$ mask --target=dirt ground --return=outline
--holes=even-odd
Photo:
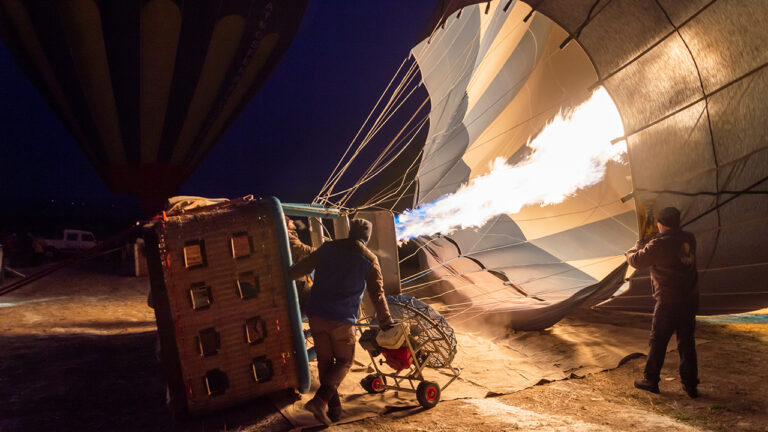
[[[471,399],[442,402],[432,410],[416,409],[365,420],[356,424],[335,427],[331,430],[430,431],[508,430],[563,431],[706,430],[721,431],[768,431],[768,347],[768,325],[715,325],[700,319],[696,336],[710,341],[698,346],[701,397],[691,400],[681,389],[677,369],[679,362],[675,351],[669,354],[662,373],[661,394],[655,395],[634,389],[631,383],[642,374],[645,357],[633,359],[613,370],[585,377],[543,384],[515,393],[481,400]],[[609,313],[599,317],[608,318]]]
[[[105,264],[93,264],[65,270],[0,299],[0,431],[108,431],[115,430],[148,431],[184,430],[195,431],[290,431],[291,426],[265,397],[222,413],[175,423],[164,407],[165,392],[162,373],[155,359],[155,331],[153,311],[146,306],[147,279],[115,276]],[[768,324],[700,319],[697,336],[710,341],[698,346],[702,397],[692,401],[682,392],[677,374],[677,352],[670,353],[662,375],[660,396],[634,390],[631,382],[641,374],[644,358],[632,359],[616,369],[578,379],[544,383],[516,393],[486,398],[445,401],[430,410],[412,408],[328,429],[342,431],[448,431],[525,430],[542,431],[691,430],[768,431]],[[577,319],[610,323],[614,313],[594,311],[581,314]],[[633,326],[649,326],[649,317],[636,314]]]

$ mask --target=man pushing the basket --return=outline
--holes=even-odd
[[[307,313],[317,355],[319,376],[321,385],[312,399],[305,404],[305,409],[313,413],[316,419],[326,425],[339,420],[342,410],[337,389],[347,374],[354,360],[355,342],[354,325],[357,321],[358,312],[364,291],[368,292],[375,309],[378,321],[384,331],[392,327],[393,323],[385,298],[382,275],[378,259],[366,246],[371,236],[372,224],[368,220],[354,219],[350,222],[349,238],[327,242],[291,268],[290,275],[294,280],[315,271],[314,283],[311,289]]]

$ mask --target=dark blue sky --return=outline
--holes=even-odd
[[[284,201],[309,201],[315,195],[399,65],[419,38],[434,3],[430,1],[392,0],[384,2],[351,0],[310,0],[300,28],[292,44],[266,84],[180,190],[180,194],[232,197],[253,193],[257,195],[275,195]],[[59,208],[61,204],[105,211],[136,208],[131,199],[111,193],[61,123],[17,66],[6,49],[0,45],[0,200],[20,203],[13,206],[5,205],[5,212],[26,209]]]

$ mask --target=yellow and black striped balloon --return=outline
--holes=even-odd
[[[134,195],[153,208],[177,189],[263,83],[295,35],[306,6],[306,0],[58,0],[0,0],[0,35],[25,71],[78,141],[90,160],[113,191]]]

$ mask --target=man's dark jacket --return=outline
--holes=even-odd
[[[630,265],[638,269],[650,267],[654,298],[661,303],[678,303],[692,301],[698,299],[696,256],[696,241],[693,234],[679,229],[672,229],[659,234],[646,244],[640,242],[632,249],[627,252],[627,259]]]
[[[324,243],[321,247],[293,266],[290,271],[290,275],[294,280],[315,270],[314,282],[306,315],[322,317],[331,321],[357,323],[359,305],[366,288],[374,305],[379,322],[386,323],[392,322],[385,298],[382,275],[377,257],[360,240],[349,238]]]

